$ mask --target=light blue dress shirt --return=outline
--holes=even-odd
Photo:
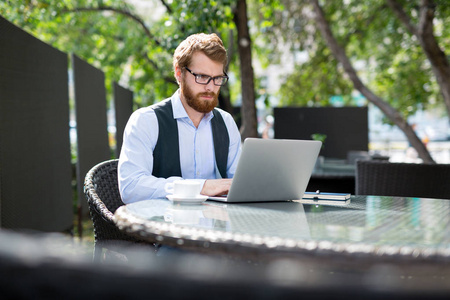
[[[156,115],[151,107],[142,108],[135,111],[131,116],[124,131],[123,142],[120,155],[118,169],[119,189],[124,203],[128,203],[156,198],[164,198],[167,194],[164,189],[165,184],[180,179],[200,179],[203,183],[207,179],[215,179],[220,176],[216,170],[214,148],[212,133],[210,122],[213,117],[212,112],[205,114],[197,129],[188,116],[181,102],[178,90],[171,98],[172,102],[174,117],[177,121],[179,135],[180,161],[182,177],[158,178],[152,175],[153,165],[153,151],[158,140],[159,128]],[[241,137],[235,121],[229,113],[219,109],[228,131],[230,141],[228,157],[227,174],[228,178],[233,178],[241,150]]]

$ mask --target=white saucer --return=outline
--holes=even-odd
[[[168,195],[166,196],[171,202],[175,203],[190,204],[200,204],[207,200],[208,198],[208,196],[202,195],[196,196],[198,197],[193,197],[187,198],[182,196],[172,195]]]

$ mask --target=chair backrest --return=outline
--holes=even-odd
[[[392,163],[384,161],[357,161],[356,180],[356,186],[355,191],[356,195],[402,196],[407,197],[414,197],[437,198],[450,199],[450,164],[422,164],[400,163]]]
[[[90,215],[93,222],[95,238],[95,242],[106,240],[120,240],[136,242],[137,240],[121,232],[116,226],[113,221],[113,216],[116,209],[124,204],[121,199],[118,187],[118,177],[117,172],[118,160],[114,159],[100,163],[90,169],[85,178],[84,191],[86,197],[89,205]]]

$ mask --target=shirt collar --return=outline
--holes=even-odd
[[[180,91],[179,89],[172,95],[171,99],[172,103],[173,113],[175,119],[184,118],[189,118],[187,113],[181,101],[180,96]],[[210,121],[213,117],[214,116],[212,112],[206,113],[203,119],[206,121]]]

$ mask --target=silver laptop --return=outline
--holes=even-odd
[[[228,202],[252,202],[281,201],[302,199],[320,150],[322,144],[320,141],[304,140],[292,140],[248,138],[244,141],[242,151],[230,190],[226,197],[209,197],[209,200]]]

